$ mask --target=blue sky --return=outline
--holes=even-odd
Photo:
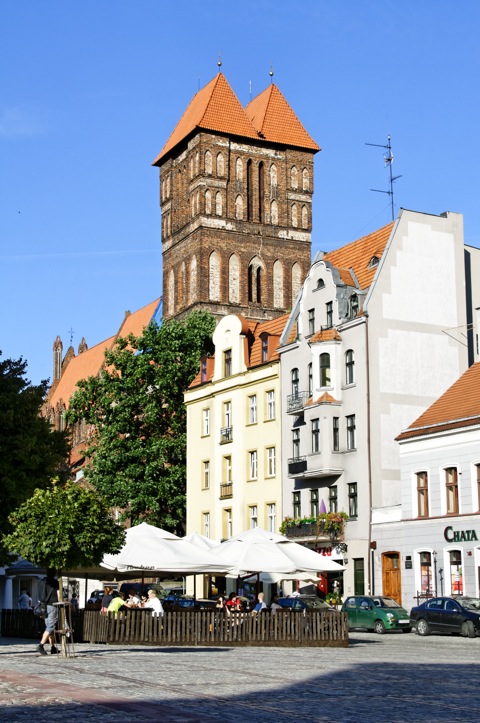
[[[395,206],[436,214],[449,210],[464,214],[466,243],[480,247],[480,222],[478,212],[479,126],[479,50],[480,4],[476,0],[396,1],[260,0],[234,3],[223,0],[129,1],[81,0],[3,0],[0,7],[0,347],[4,356],[28,360],[28,377],[35,383],[52,375],[52,341],[60,334],[66,350],[72,329],[75,351],[83,335],[90,347],[116,332],[125,310],[136,310],[161,295],[162,285],[158,172],[151,165],[194,93],[216,74],[219,52],[224,74],[243,104],[266,87],[272,65],[274,81],[322,150],[316,157],[312,251],[335,249],[390,222],[390,197],[369,189],[388,189],[388,171],[383,164],[383,150],[365,143],[385,143],[390,133],[394,152]]]

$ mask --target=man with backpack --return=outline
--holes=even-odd
[[[59,581],[55,578],[56,570],[50,567],[47,571],[47,576],[38,582],[38,598],[40,603],[46,608],[45,627],[45,631],[38,646],[38,652],[42,655],[48,655],[44,647],[45,643],[50,642],[51,648],[51,654],[56,654],[60,651],[55,647],[54,632],[58,618],[58,608],[53,604],[59,601],[58,590],[59,592]]]

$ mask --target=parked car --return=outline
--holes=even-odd
[[[191,597],[182,597],[174,595],[167,595],[161,602],[165,611],[184,611],[215,610],[216,606],[216,602],[208,599],[195,599]]]
[[[411,624],[408,612],[403,608],[392,598],[383,596],[365,596],[351,596],[346,599],[343,604],[341,610],[347,613],[350,628],[365,628],[374,631],[379,634],[383,634],[388,630],[401,630],[406,633],[411,632]]]
[[[300,595],[296,596],[284,597],[278,599],[278,603],[283,608],[294,611],[315,610],[322,610],[335,612],[335,608],[320,598],[314,595]]]
[[[454,633],[473,638],[480,633],[480,598],[460,596],[458,597],[438,597],[429,599],[420,605],[411,609],[410,616],[411,621],[415,628],[417,634],[424,636],[434,633]]]

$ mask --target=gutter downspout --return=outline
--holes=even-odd
[[[372,540],[372,485],[371,462],[371,417],[370,394],[370,376],[369,353],[369,335],[368,312],[364,312],[366,320],[366,370],[367,392],[367,455],[368,477],[368,501],[369,511],[368,534],[367,574],[368,586],[367,594],[375,594],[374,585],[373,551],[371,546]]]

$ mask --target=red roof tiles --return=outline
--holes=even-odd
[[[400,434],[396,439],[402,440],[414,437],[419,437],[443,431],[451,430],[480,424],[480,361],[470,367],[453,385],[416,420],[412,423],[408,429]]]

